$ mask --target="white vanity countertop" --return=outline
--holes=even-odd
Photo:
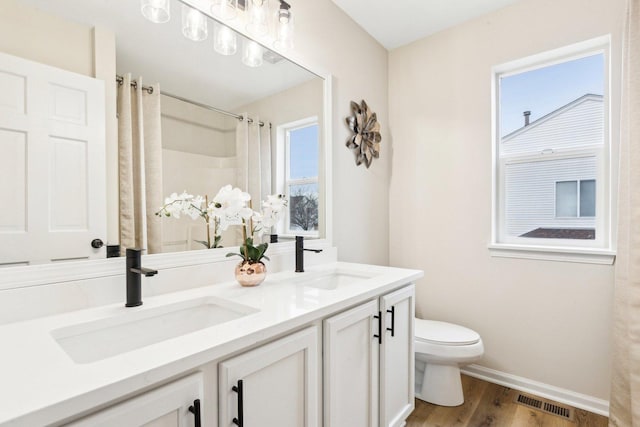
[[[125,308],[121,303],[45,317],[0,326],[0,425],[23,426],[43,425],[62,420],[209,362],[222,359],[229,354],[377,296],[422,277],[423,271],[340,262],[310,267],[303,273],[284,272],[270,274],[260,286],[245,289],[234,281],[146,298],[141,307]],[[133,310],[147,310],[171,303],[205,296],[213,296],[255,308],[257,312],[234,320],[94,362],[81,364],[74,362],[52,337],[51,331],[76,324],[129,313]],[[321,289],[300,285],[301,278],[342,269],[350,273],[358,272],[371,277],[331,290]]]

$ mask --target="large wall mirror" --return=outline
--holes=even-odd
[[[1,267],[20,266],[59,261],[107,257],[106,245],[122,244],[123,228],[144,228],[144,244],[151,254],[203,249],[207,234],[204,218],[183,217],[179,219],[154,216],[168,196],[184,192],[213,198],[221,187],[228,184],[251,193],[254,207],[269,194],[286,194],[289,204],[286,215],[271,233],[277,233],[282,241],[300,234],[310,237],[325,237],[326,205],[324,199],[325,79],[220,24],[209,16],[191,15],[187,4],[179,0],[170,0],[170,18],[165,23],[153,23],[142,15],[140,0],[8,0],[14,5],[9,11],[27,8],[40,14],[34,26],[51,17],[55,22],[55,31],[64,31],[67,24],[71,33],[83,27],[93,29],[90,51],[85,53],[81,47],[57,48],[63,57],[88,56],[94,69],[90,76],[112,69],[114,86],[107,84],[106,105],[107,158],[104,179],[107,189],[119,188],[119,195],[91,193],[86,185],[77,184],[78,180],[102,172],[100,168],[71,173],[60,173],[52,182],[64,185],[63,190],[54,188],[46,198],[65,197],[64,202],[52,202],[59,218],[75,218],[84,225],[95,220],[77,214],[79,206],[90,205],[93,200],[107,200],[105,225],[101,235],[82,234],[80,245],[85,247],[85,253],[76,254],[63,247],[58,254],[44,239],[21,246],[37,245],[52,249],[33,251],[38,256],[18,255],[7,247],[27,228],[26,221],[16,228],[16,218],[41,208],[14,190],[19,212],[0,216]],[[88,153],[72,136],[55,150],[57,170],[76,170],[76,162],[83,162]],[[239,245],[239,235],[232,226],[222,236],[221,246]],[[88,96],[79,96],[82,105],[70,104],[65,111],[82,111],[92,104]],[[56,83],[68,89],[54,103],[72,102],[78,91]],[[25,45],[43,43],[42,29],[34,32],[34,39],[15,41]],[[10,141],[14,156],[22,147],[13,136],[0,136],[0,140]],[[111,129],[119,128],[109,140],[109,111],[118,112]],[[133,154],[128,157],[113,144],[122,146],[124,137]],[[80,227],[66,227],[67,235],[80,235]],[[0,88],[14,87],[13,82],[0,78]],[[96,248],[90,246],[95,239],[101,239],[105,246]],[[144,148],[138,148],[136,140],[144,134]],[[128,162],[131,173],[123,175],[123,165]],[[132,212],[120,212],[128,202]],[[142,217],[137,216],[137,206],[142,205]],[[184,28],[202,19],[198,27]],[[28,175],[30,170],[11,171]],[[139,246],[138,240],[124,246]],[[151,231],[153,221],[159,232]],[[109,46],[109,34],[115,42]],[[270,14],[279,6],[272,5]],[[41,102],[36,97],[28,102]]]

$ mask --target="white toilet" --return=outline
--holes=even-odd
[[[483,343],[479,334],[472,330],[461,326],[445,322],[419,319],[415,318],[415,395],[419,399],[442,406],[457,406],[462,404],[464,400],[460,375],[460,367],[474,362],[480,359],[484,352]]]

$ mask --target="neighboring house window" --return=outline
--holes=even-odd
[[[556,218],[569,217],[595,217],[596,204],[595,201],[595,180],[568,181],[562,181],[556,182]]]
[[[319,161],[319,129],[317,117],[313,117],[278,126],[278,151],[277,184],[279,191],[285,194],[289,202],[289,207],[279,234],[290,235],[318,236],[319,212],[319,185],[318,181]]]
[[[494,68],[495,86],[495,181],[493,243],[498,246],[502,244],[525,249],[530,246],[574,248],[578,250],[610,249],[609,165],[608,116],[608,44],[598,41],[539,55]]]

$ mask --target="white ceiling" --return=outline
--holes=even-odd
[[[429,35],[514,3],[520,0],[332,0],[358,24],[387,49],[393,49],[425,37]]]

